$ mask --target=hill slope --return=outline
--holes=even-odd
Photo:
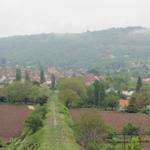
[[[1,64],[5,62],[4,60],[10,61],[12,63],[16,63],[28,65],[33,64],[38,64],[39,62],[43,65],[49,66],[54,66],[69,69],[78,69],[82,68],[86,69],[97,68],[103,71],[109,70],[124,69],[133,66],[138,63],[141,62],[149,64],[150,51],[150,29],[146,28],[138,27],[129,27],[127,28],[114,28],[106,30],[92,32],[88,31],[84,33],[76,34],[53,34],[55,33],[48,34],[44,34],[23,36],[19,36],[4,38],[0,38],[0,59]]]

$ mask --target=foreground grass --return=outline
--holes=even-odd
[[[68,111],[66,107],[65,107],[58,101],[56,93],[55,95],[54,93],[47,104],[48,112],[45,122],[44,120],[44,126],[39,130],[35,133],[30,135],[31,134],[24,136],[26,137],[20,137],[20,139],[15,140],[4,150],[80,150],[81,148],[77,145],[73,135],[73,132],[71,128],[72,124],[72,120],[71,119]]]

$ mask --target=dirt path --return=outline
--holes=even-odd
[[[61,106],[60,104],[59,106],[59,101],[57,97],[57,95],[53,95],[49,104],[50,111],[49,114],[49,119],[50,125],[49,123],[50,139],[50,150],[78,150],[80,149],[76,143],[70,128],[67,123],[66,121],[66,117],[64,113],[60,112]]]
[[[57,111],[56,113],[56,105],[54,101],[53,106],[53,125],[56,126],[57,126],[57,122],[56,115]]]

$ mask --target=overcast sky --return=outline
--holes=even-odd
[[[0,0],[0,37],[4,36],[25,34],[57,32],[57,33],[74,32],[83,32],[87,30],[99,30],[114,27],[138,26],[150,27],[150,0]]]

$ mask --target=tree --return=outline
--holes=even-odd
[[[76,138],[79,143],[83,146],[87,147],[90,143],[95,143],[99,144],[103,142],[107,133],[107,128],[104,121],[100,115],[96,110],[90,110],[92,111],[87,111],[83,114],[82,115],[80,119],[76,124],[75,128]]]
[[[31,80],[29,74],[27,70],[25,72],[25,79],[26,81],[30,81]]]
[[[73,77],[71,78],[65,78],[58,81],[58,85],[59,95],[60,100],[62,99],[64,103],[64,100],[68,101],[68,99],[71,103],[71,100],[73,103],[73,100],[76,104],[80,104],[82,102],[83,104],[86,98],[87,98],[86,87],[86,86],[83,80],[79,78]],[[70,99],[70,97],[71,97],[73,98]],[[64,97],[62,96],[63,94],[64,96]],[[69,100],[68,98],[66,97],[69,97]]]
[[[95,105],[95,103],[94,98],[95,100],[94,91],[94,87],[95,86],[91,85],[87,87],[87,97],[88,95],[87,99],[86,104],[91,105]]]
[[[142,85],[142,80],[140,76],[139,75],[137,82],[136,88],[136,92],[139,93],[141,89]]]
[[[40,128],[43,126],[43,123],[40,115],[39,114],[36,114],[29,116],[27,120],[25,121],[25,125],[28,129],[32,131],[32,133],[34,133]]]
[[[104,101],[105,93],[105,88],[103,83],[97,80],[96,80],[93,85],[94,85],[94,89],[95,101],[95,106],[101,106],[102,104],[103,99]]]
[[[139,139],[138,137],[134,137],[130,140],[132,141],[128,144],[127,149],[128,150],[142,150]]]
[[[63,101],[67,108],[71,108],[73,103],[74,102],[78,100],[79,100],[79,98],[78,94],[74,91],[70,89],[63,89],[65,90],[61,90],[59,93],[59,99]]]
[[[32,85],[30,82],[22,82],[16,81],[18,82],[15,82],[6,86],[5,89],[6,87],[6,94],[7,92],[6,96],[9,102],[14,103],[21,103],[19,102],[27,103],[29,100],[29,96],[31,91]]]
[[[118,97],[111,94],[107,94],[109,95],[106,95],[104,102],[104,103],[105,108],[111,108],[112,110],[116,107],[118,106],[118,100],[119,98]]]
[[[44,83],[46,81],[44,71],[42,68],[40,71],[40,83]]]
[[[128,124],[124,126],[122,132],[124,133],[122,134],[128,135],[132,135],[130,136],[134,135],[138,135],[140,131],[140,128],[135,126],[131,123],[128,123]]]
[[[17,68],[16,71],[16,81],[21,81],[22,77],[21,69]]]
[[[142,107],[146,108],[149,104],[150,106],[150,86],[149,85],[145,85],[141,87],[143,88],[140,89],[140,94],[139,92],[137,99],[138,97],[138,102],[139,108],[144,108]]]
[[[139,108],[138,101],[138,95],[139,94],[135,93],[130,97],[129,102],[129,104],[127,108],[127,111],[131,113],[136,113],[137,112]]]
[[[53,73],[51,76],[51,89],[54,90],[55,89],[55,85],[56,81],[55,76]]]

